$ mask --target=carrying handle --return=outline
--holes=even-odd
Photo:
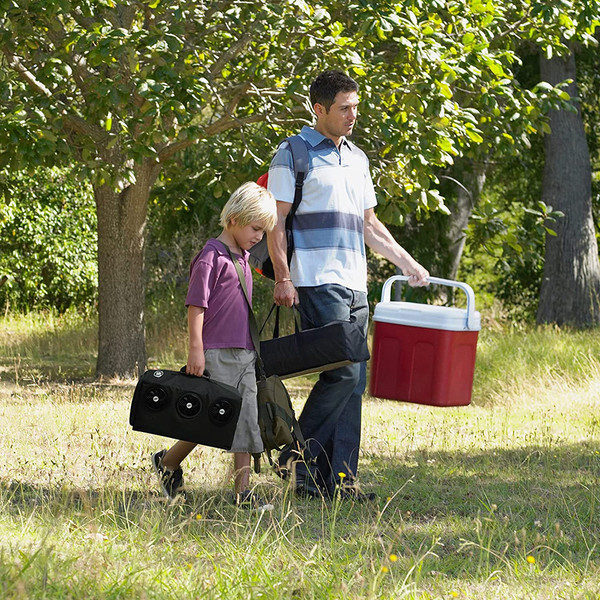
[[[259,335],[261,335],[263,331],[273,312],[275,312],[275,320],[273,332],[273,339],[279,338],[280,334],[280,308],[282,308],[274,303],[273,304],[264,322],[259,331]],[[295,333],[299,333],[301,330],[299,319],[299,310],[297,306],[293,304],[292,309],[294,319]]]
[[[190,375],[186,373],[186,371],[187,365],[185,365],[180,368],[180,373],[191,377],[196,377],[196,375]],[[201,377],[206,377],[204,378],[210,379],[210,373],[205,369]]]
[[[467,329],[473,329],[475,324],[474,322],[475,312],[475,299],[473,290],[468,284],[451,280],[433,277],[428,277],[427,281],[434,284],[460,288],[465,292],[467,299],[467,317],[466,321]],[[402,275],[398,275],[390,278],[383,284],[381,302],[390,302],[391,298],[391,287],[395,281],[408,281],[409,277]]]

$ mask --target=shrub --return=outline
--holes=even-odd
[[[97,290],[97,247],[96,216],[93,195],[89,186],[79,181],[70,168],[39,168],[32,172],[0,173],[0,305],[18,310],[28,310],[35,307],[52,307],[62,311],[71,306],[81,306],[95,302]]]

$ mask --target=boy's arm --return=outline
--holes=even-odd
[[[189,339],[188,356],[186,368],[186,373],[198,376],[203,375],[205,368],[205,362],[203,342],[202,336],[205,308],[189,305],[188,308],[188,329]]]

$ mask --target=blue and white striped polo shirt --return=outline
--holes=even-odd
[[[290,268],[292,281],[296,287],[315,286],[332,283],[339,284],[356,291],[366,291],[367,268],[364,240],[364,211],[377,205],[367,155],[343,137],[339,151],[333,141],[305,125],[299,135],[309,144],[309,169],[304,182],[302,200],[294,218],[293,231],[295,250]],[[285,141],[275,154],[269,169],[268,188],[277,200],[292,203],[294,196],[294,177],[292,159],[288,145]]]

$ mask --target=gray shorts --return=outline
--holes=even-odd
[[[254,351],[240,348],[205,349],[205,367],[212,379],[225,383],[238,389],[242,397],[242,406],[232,446],[230,451],[244,453],[260,453],[264,449],[258,424],[257,395],[255,364],[256,355]]]

